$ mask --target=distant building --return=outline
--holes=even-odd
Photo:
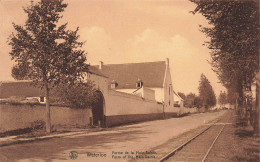
[[[181,98],[178,94],[179,93],[177,93],[174,91],[173,90],[174,96],[174,107],[184,107],[184,99]]]
[[[30,99],[35,98],[41,103],[45,103],[45,98],[44,91],[39,88],[34,86],[32,81],[28,80],[22,80],[20,81],[2,82],[0,82],[0,100],[4,100],[14,96],[17,97],[25,97],[26,99]]]

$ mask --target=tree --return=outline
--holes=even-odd
[[[200,97],[199,96],[195,96],[194,103],[194,104],[197,108],[201,108],[202,106],[202,101]]]
[[[216,97],[213,89],[209,81],[208,80],[205,75],[201,74],[201,77],[199,85],[199,96],[201,100],[202,104],[205,108],[208,108],[216,105]]]
[[[233,0],[225,1],[202,1],[190,0],[198,5],[197,6],[193,13],[201,13],[208,21],[211,27],[204,27],[200,30],[210,38],[210,41],[206,43],[209,49],[211,49],[211,64],[218,76],[221,82],[229,91],[234,93],[233,96],[236,96],[237,109],[240,116],[247,118],[247,113],[241,113],[244,112],[248,112],[247,106],[245,106],[246,98],[244,95],[245,91],[250,91],[257,72],[259,72],[259,2],[254,0],[244,1],[237,1]],[[255,130],[256,130],[258,121],[256,121]],[[248,110],[252,112],[252,107]],[[259,108],[255,112],[259,112]]]
[[[186,97],[184,105],[191,108],[194,106],[194,103],[196,96],[194,93],[189,93]]]
[[[227,96],[225,91],[223,92],[221,91],[218,98],[218,102],[221,106],[222,108],[226,106],[224,105],[228,103]]]
[[[200,97],[193,93],[189,93],[186,97],[184,103],[185,105],[191,108],[194,107],[200,108],[202,106],[202,102],[200,98]]]
[[[69,106],[72,108],[77,108],[84,109],[89,108],[98,101],[100,96],[97,95],[96,90],[94,87],[94,84],[91,82],[86,83],[80,82],[76,82],[72,85],[66,84],[61,84],[57,86],[51,90],[51,96],[52,98],[51,103],[56,104],[60,104],[62,105]]]
[[[61,14],[67,6],[62,0],[42,0],[36,3],[32,1],[30,5],[26,8],[24,10],[28,17],[24,26],[13,24],[13,26],[16,32],[11,34],[9,40],[9,45],[11,45],[12,49],[10,53],[12,59],[15,60],[16,64],[13,69],[13,76],[18,79],[19,78],[26,77],[34,81],[35,84],[45,89],[46,95],[46,130],[49,134],[51,130],[50,116],[49,93],[51,86],[63,83],[73,84],[77,80],[82,80],[84,77],[84,73],[88,70],[86,62],[85,51],[79,49],[84,43],[78,41],[79,35],[77,34],[78,28],[74,31],[66,29],[68,23],[58,26],[57,27],[58,21],[62,18]]]
[[[236,96],[237,94],[233,92],[229,89],[226,90],[228,90],[227,93],[227,103],[234,105],[236,105],[236,101],[237,97]]]

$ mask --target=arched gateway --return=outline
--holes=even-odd
[[[99,91],[99,90],[95,92],[97,96],[97,100],[93,105],[92,109],[93,123],[94,126],[98,126],[105,127],[104,114],[104,105],[105,105],[104,101],[104,97],[101,91]]]

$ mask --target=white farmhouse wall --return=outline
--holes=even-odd
[[[136,90],[131,94],[141,97],[143,97],[143,89],[141,88]]]
[[[107,97],[108,95],[108,91],[109,87],[107,86],[111,86],[108,83],[108,78],[94,74],[90,73],[87,73],[86,80],[86,81],[90,81],[94,83],[95,84],[95,88],[96,88],[100,91],[102,92],[104,98],[104,102],[105,102],[109,99]],[[103,109],[105,115],[107,109],[106,108],[106,103],[102,105],[104,106]]]
[[[164,89],[164,105],[166,113],[167,111],[171,111],[171,110],[174,106],[174,96],[172,88],[172,83],[171,76],[170,72],[169,63],[166,64],[166,69],[164,83],[163,87]]]
[[[96,88],[100,90],[103,94],[106,93],[107,93],[108,87],[108,79],[106,77],[100,76],[95,74],[87,73],[86,81],[90,81],[94,82]]]
[[[121,115],[140,114],[162,113],[163,113],[163,108],[162,104],[157,104],[157,102],[155,101],[150,101],[143,99],[140,97],[125,93],[112,90],[109,90],[106,102],[106,108],[107,110],[105,115],[108,116]]]
[[[98,89],[103,93],[104,99],[104,119],[106,126],[120,125],[121,124],[132,122],[148,120],[161,119],[165,116],[168,117],[172,116],[176,116],[177,112],[177,109],[174,109],[174,103],[172,86],[172,82],[170,72],[169,64],[167,61],[163,87],[161,88],[150,88],[144,87],[137,91],[141,95],[133,94],[136,89],[111,89],[108,83],[108,78],[93,74],[87,73],[87,80],[93,81]],[[161,104],[157,103],[160,102]]]
[[[164,89],[162,88],[149,88],[155,91],[155,100],[158,102],[163,102],[164,100]]]
[[[151,88],[143,87],[137,90],[138,89],[115,89],[116,91],[121,92],[122,92],[138,96],[142,97],[147,100],[153,100],[154,102],[155,98],[155,91]]]
[[[115,89],[116,91],[128,93],[131,94],[132,93],[137,89]]]
[[[143,87],[142,86],[142,90],[143,92],[142,97],[147,100],[155,101],[155,91],[149,88]]]

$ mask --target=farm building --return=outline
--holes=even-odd
[[[14,96],[17,97],[23,97],[27,99],[36,99],[41,103],[45,103],[44,91],[39,88],[34,86],[32,81],[28,80],[21,80],[19,81],[1,82],[0,83],[0,100],[4,100]]]
[[[183,107],[184,105],[184,99],[181,99],[183,98],[179,96],[178,93],[177,93],[174,91],[173,90],[174,96],[174,107]]]
[[[111,85],[111,89],[118,91],[127,93],[132,94],[138,94],[142,87],[149,89],[151,94],[144,98],[158,101],[157,102],[165,103],[165,107],[169,107],[173,106],[173,95],[172,82],[170,72],[169,63],[169,59],[165,60],[167,61],[149,62],[138,63],[116,64],[107,64],[107,65],[100,61],[100,65],[95,67],[99,69],[100,72],[109,78],[109,84]]]
[[[169,58],[164,61],[120,64],[105,64],[101,61],[99,65],[89,67],[91,72],[87,74],[87,80],[94,81],[96,85],[103,97],[103,108],[94,108],[93,111],[96,109],[100,109],[98,113],[93,112],[93,114],[99,114],[103,113],[103,116],[97,117],[93,116],[94,124],[97,120],[101,121],[101,125],[110,126],[131,122],[146,120],[160,119],[166,117],[176,116],[176,108],[174,111],[174,102],[171,75],[169,65]]]
[[[86,82],[91,81],[95,84],[97,91],[96,91],[100,96],[100,100],[94,105],[92,105],[92,115],[91,113],[92,124],[107,127],[128,123],[135,122],[158,119],[162,119],[166,117],[172,117],[177,115],[177,108],[174,109],[174,92],[172,88],[172,83],[169,65],[169,58],[164,61],[136,63],[118,64],[105,64],[101,61],[100,65],[93,66],[89,66],[89,70],[86,74],[85,79]],[[24,96],[27,98],[36,98],[43,103],[45,102],[44,94],[41,89],[33,86],[31,81],[16,81],[14,82],[2,82],[0,88],[0,99],[4,99],[13,96]]]

